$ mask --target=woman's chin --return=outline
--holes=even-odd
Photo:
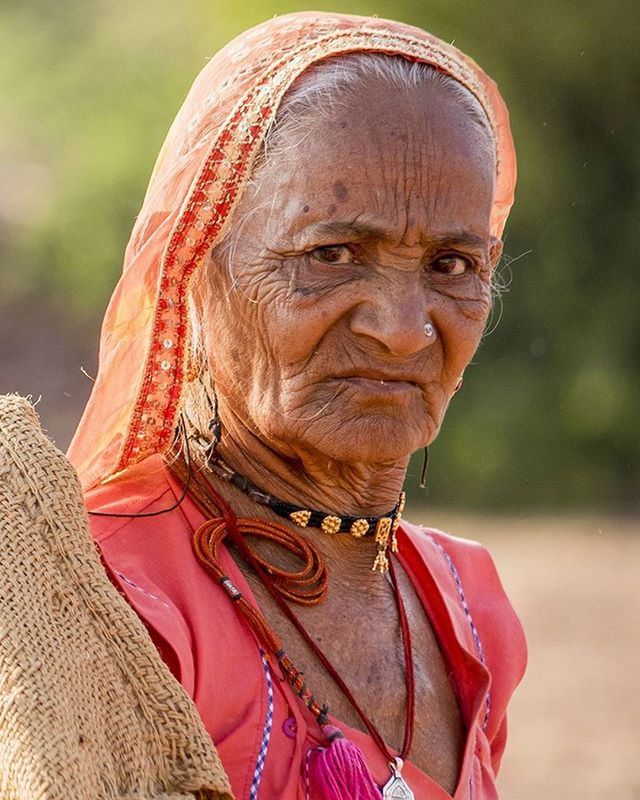
[[[422,447],[435,436],[435,429],[430,420],[428,425],[418,426],[415,419],[409,421],[383,415],[377,415],[348,420],[341,424],[337,424],[332,431],[327,431],[326,426],[316,434],[311,428],[307,429],[305,438],[307,446],[322,453],[330,459],[346,463],[372,464],[397,463],[408,459],[411,454]],[[434,428],[433,436],[429,434],[430,427]]]

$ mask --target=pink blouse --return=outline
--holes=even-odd
[[[188,497],[174,511],[154,517],[90,517],[92,530],[110,576],[146,625],[165,662],[193,700],[218,751],[237,800],[307,800],[304,759],[309,748],[320,742],[318,727],[266,655],[224,591],[196,561],[191,546],[192,531],[205,519]],[[526,665],[526,646],[521,626],[502,588],[490,555],[479,544],[404,523],[399,536],[399,558],[415,587],[451,671],[466,730],[464,754],[454,800],[496,800],[495,778],[506,742],[506,705]],[[158,456],[152,456],[86,495],[89,510],[125,514],[155,511],[172,506],[182,493]],[[387,765],[369,735],[337,722],[347,735],[362,749],[374,779],[381,785],[390,778]],[[445,800],[452,797],[426,774],[407,762],[402,773],[418,800]],[[228,553],[224,553],[228,575],[243,593],[255,602],[245,579]]]

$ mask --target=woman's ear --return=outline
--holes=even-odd
[[[497,267],[503,252],[503,241],[491,235],[490,239],[489,252],[489,259],[492,272]]]

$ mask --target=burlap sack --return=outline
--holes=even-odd
[[[109,582],[91,538],[77,478],[70,464],[41,431],[35,411],[24,398],[0,395],[0,800],[184,800],[196,797],[209,800],[232,798],[223,768],[193,704],[164,665],[140,620]]]

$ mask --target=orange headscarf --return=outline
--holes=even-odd
[[[288,87],[309,65],[331,56],[355,51],[384,52],[435,65],[469,89],[485,109],[493,130],[497,149],[497,177],[490,233],[500,237],[513,200],[516,168],[507,110],[493,81],[469,58],[425,31],[394,21],[345,15],[305,12],[275,18],[240,35],[213,57],[198,75],[167,136],[156,163],[142,207],[126,251],[123,274],[109,304],[102,327],[99,371],[92,393],[68,453],[86,489],[150,455],[167,449],[172,440],[184,386],[189,344],[187,301],[190,280],[228,223],[267,130]]]

